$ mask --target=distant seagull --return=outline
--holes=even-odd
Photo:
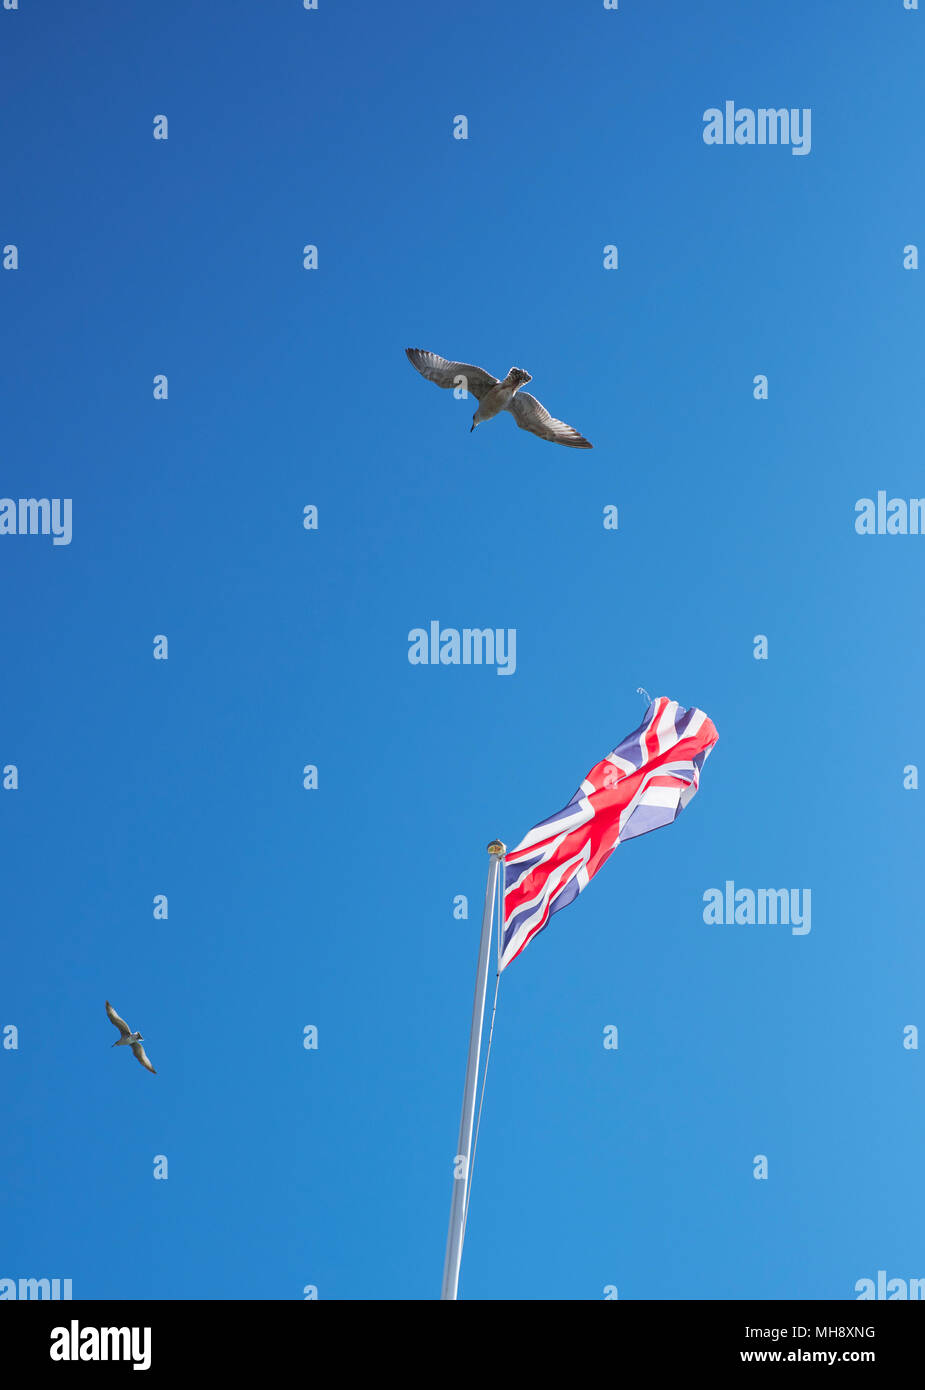
[[[115,1011],[110,1003],[106,1001],[106,1013],[111,1022],[119,1029],[121,1036],[119,1040],[111,1046],[116,1047],[130,1044],[136,1059],[148,1070],[153,1074],[156,1073],[147,1056],[142,1045],[143,1039],[141,1033],[133,1033],[125,1022]]]
[[[506,410],[513,415],[518,426],[544,439],[574,448],[592,448],[590,442],[569,425],[553,417],[535,397],[519,389],[533,378],[523,369],[512,367],[506,377],[500,381],[480,367],[447,360],[429,351],[408,348],[405,352],[413,366],[426,378],[443,388],[463,387],[478,399],[480,404],[474,416],[470,433],[480,423]]]

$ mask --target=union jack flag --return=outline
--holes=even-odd
[[[591,770],[565,809],[535,826],[516,847],[505,855],[500,967],[502,971],[547,924],[551,915],[574,901],[620,842],[672,823],[698,790],[700,769],[719,736],[712,722],[699,708],[684,709],[664,696],[651,701],[642,724]]]

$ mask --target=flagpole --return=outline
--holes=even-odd
[[[495,899],[500,864],[507,848],[500,840],[493,840],[487,847],[490,858],[483,914],[467,1066],[453,1185],[441,1300],[456,1300],[463,1243],[467,1192],[470,1178],[471,1148],[482,1033],[485,1007]]]

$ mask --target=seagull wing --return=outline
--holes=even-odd
[[[592,448],[591,443],[572,427],[560,420],[554,418],[536,398],[521,389],[512,398],[506,409],[512,413],[518,426],[542,438],[567,446],[578,448]]]
[[[426,378],[441,387],[449,389],[460,385],[480,401],[490,388],[497,384],[498,379],[478,366],[447,360],[429,351],[408,348],[405,353],[413,366]]]
[[[156,1074],[154,1067],[151,1064],[146,1054],[142,1042],[136,1042],[132,1044],[131,1050],[138,1061],[148,1070],[153,1074]]]
[[[119,1030],[123,1037],[130,1035],[132,1031],[125,1022],[116,1012],[108,1001],[106,1001],[106,1012],[109,1019]]]

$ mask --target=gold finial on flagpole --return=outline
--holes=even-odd
[[[488,844],[487,849],[488,853],[494,855],[504,855],[506,852],[506,845],[501,841],[496,839]]]

